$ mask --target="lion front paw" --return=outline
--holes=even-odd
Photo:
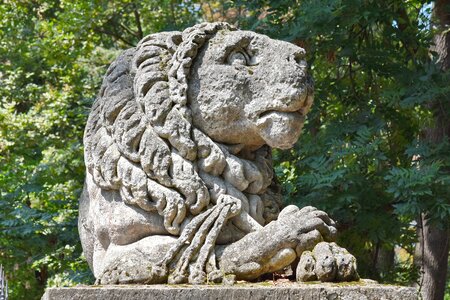
[[[335,222],[324,212],[313,207],[309,206],[300,209],[294,205],[290,205],[283,209],[279,215],[278,222],[290,229],[286,231],[290,239],[296,240],[297,244],[295,250],[299,256],[305,251],[312,250],[314,246],[323,241],[331,242],[335,240],[337,231]]]
[[[297,281],[302,282],[318,280],[323,282],[342,281],[355,281],[359,280],[359,276],[357,272],[356,260],[354,256],[349,253],[345,248],[340,247],[335,243],[319,242],[312,251],[304,251],[300,257],[300,261],[297,267],[296,276]]]

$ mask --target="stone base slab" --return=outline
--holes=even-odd
[[[364,281],[359,283],[341,283],[337,284],[331,283],[295,283],[291,282],[275,283],[271,282],[255,283],[238,283],[232,286],[218,285],[204,285],[200,286],[184,285],[123,285],[101,286],[79,286],[68,288],[48,288],[41,300],[139,300],[144,299],[167,300],[182,300],[213,299],[217,300],[226,299],[269,299],[330,300],[414,300],[419,299],[416,288],[376,284]]]

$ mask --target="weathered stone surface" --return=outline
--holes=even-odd
[[[354,281],[360,279],[356,271],[356,261],[354,256],[350,254],[347,250],[334,243],[321,242],[316,245],[312,251],[304,251],[301,255],[299,263],[296,272],[297,281],[308,281],[319,280],[324,282],[339,281]]]
[[[336,234],[335,224],[327,214],[312,207],[299,208],[290,206],[281,211],[280,193],[273,173],[271,147],[288,149],[297,141],[312,100],[313,86],[308,76],[304,48],[248,31],[241,31],[225,23],[204,23],[179,32],[165,32],[146,36],[136,47],[123,52],[109,68],[87,122],[84,139],[87,174],[84,190],[80,200],[79,232],[86,257],[99,284],[130,283],[198,283],[254,279],[265,273],[273,272],[292,264],[305,250],[311,250],[318,242],[332,242]],[[319,278],[345,280],[323,271]],[[316,256],[316,264],[320,265],[326,259],[336,259]]]
[[[207,285],[197,286],[177,286],[155,285],[148,286],[134,285],[107,286],[95,287],[53,288],[47,289],[46,293],[41,300],[129,300],[151,299],[160,300],[172,300],[213,299],[217,300],[226,299],[284,299],[307,300],[412,300],[419,299],[417,295],[417,290],[413,288],[373,284],[355,285],[319,284],[293,284],[289,285],[281,284],[241,284],[237,286],[230,287],[226,286],[211,286]]]

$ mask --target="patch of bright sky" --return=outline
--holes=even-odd
[[[420,10],[419,12],[418,21],[418,25],[421,30],[430,29],[431,25],[431,19],[433,6],[434,2],[430,2],[428,3],[423,5]],[[396,20],[395,19],[392,23],[392,27],[398,28],[398,24]]]
[[[419,13],[419,28],[428,29],[432,28],[431,27],[431,19],[434,2],[430,2],[422,6],[422,7]]]

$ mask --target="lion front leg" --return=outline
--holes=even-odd
[[[336,235],[336,230],[334,222],[329,218],[327,214],[312,207],[307,207],[300,209],[294,206],[288,206],[281,212],[277,221],[273,221],[260,230],[250,233],[240,240],[230,245],[218,249],[217,256],[221,270],[226,274],[236,275],[236,279],[251,280],[256,278],[264,274],[279,270],[291,264],[307,250],[311,250],[318,244],[324,241],[330,242],[334,240]],[[324,256],[320,258],[318,254],[316,263],[318,267],[313,270],[320,270],[319,266],[331,258]],[[329,272],[330,273],[335,272],[335,269],[327,271],[326,268],[323,273]],[[325,278],[327,274],[322,274],[320,278]]]

